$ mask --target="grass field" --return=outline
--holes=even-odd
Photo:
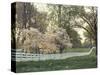
[[[87,52],[91,49],[89,48],[67,48],[69,49],[64,49],[64,52]]]
[[[16,65],[16,72],[30,72],[45,71],[49,71],[58,70],[62,70],[77,69],[92,68],[96,68],[97,66],[97,58],[95,54],[95,51],[94,51],[89,55],[88,56],[74,57],[70,58],[61,60],[53,60],[39,61],[33,61],[21,62],[17,62]]]

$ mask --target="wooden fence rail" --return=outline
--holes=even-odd
[[[51,60],[64,59],[77,56],[83,56],[88,55],[92,52],[95,47],[91,48],[89,52],[70,52],[59,54],[37,54],[27,53],[23,53],[19,51],[21,50],[16,50],[19,52],[15,52],[13,49],[12,52],[12,61],[19,61],[17,62],[22,61],[34,61],[47,60]]]

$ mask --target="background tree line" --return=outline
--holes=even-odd
[[[65,37],[67,38],[69,37],[72,44],[73,49],[74,48],[85,47],[93,46],[97,44],[97,9],[96,7],[88,6],[74,6],[62,5],[54,4],[56,5],[50,4],[45,4],[46,6],[44,7],[48,9],[48,12],[42,12],[38,11],[38,9],[34,3],[17,3],[15,7],[16,7],[16,25],[12,25],[12,44],[14,39],[13,37],[15,36],[14,33],[16,34],[18,32],[20,33],[17,35],[21,34],[21,31],[19,32],[20,29],[28,29],[28,31],[31,27],[34,28],[38,29],[42,34],[46,34],[48,32],[47,28],[50,26],[52,27],[50,31],[52,31],[52,34],[56,32],[55,28],[61,28],[65,30],[67,33],[69,35]],[[77,31],[74,29],[77,28],[83,29],[85,30],[84,35],[86,39],[84,43],[82,45],[81,40],[81,38]],[[60,44],[62,43],[58,41],[59,45]],[[26,40],[25,38],[22,40]],[[14,29],[15,27],[16,29],[16,30]],[[38,6],[38,3],[37,4]],[[41,7],[42,9],[42,6]]]

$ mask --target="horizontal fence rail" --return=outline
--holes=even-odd
[[[58,54],[39,54],[25,53],[21,52],[20,48],[19,50],[18,48],[15,52],[15,49],[12,49],[12,61],[19,61],[17,62],[22,61],[34,61],[47,60],[51,60],[64,59],[77,56],[83,56],[91,54],[91,53],[95,47],[92,47],[89,52],[70,52]]]

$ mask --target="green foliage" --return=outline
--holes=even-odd
[[[44,13],[37,11],[36,5],[35,7],[34,4],[26,3],[17,3],[16,6],[16,23],[17,23],[16,27],[21,28],[26,28],[27,29],[31,27],[37,28],[39,31],[44,32],[46,31],[46,27],[47,25],[46,20],[46,16],[47,14],[43,12]]]
[[[53,18],[52,23],[54,22],[54,24],[65,29],[66,29],[66,31],[71,39],[71,43],[73,44],[73,47],[81,47],[81,43],[80,39],[81,41],[79,34],[71,27],[73,24],[73,15],[75,15],[75,13],[72,13],[73,9],[72,11],[73,7],[69,6],[68,8],[68,6],[60,5],[55,5],[54,7],[52,6],[48,6],[53,8],[49,10],[51,10],[51,12],[50,16],[51,16],[55,15],[56,16],[51,18],[52,20]],[[57,18],[59,19],[55,19],[55,17]],[[56,7],[56,11],[55,9]],[[74,8],[74,10],[75,10],[75,9]],[[56,22],[55,23],[55,21],[56,21]]]
[[[13,23],[12,26],[12,41],[14,41],[15,35],[16,34],[18,33],[18,37],[20,37],[19,34],[21,34],[24,29],[28,29],[31,33],[31,28],[33,28],[34,30],[34,28],[39,30],[39,34],[40,33],[43,35],[47,33],[48,34],[55,34],[55,32],[55,30],[57,34],[58,33],[63,31],[57,31],[56,30],[57,28],[60,29],[64,30],[67,32],[63,35],[65,35],[69,34],[63,38],[63,37],[59,40],[66,38],[67,38],[67,40],[68,43],[71,42],[73,48],[77,48],[82,47],[81,39],[79,33],[78,35],[78,31],[75,30],[76,27],[82,29],[86,30],[86,32],[84,34],[87,39],[89,43],[85,42],[84,45],[86,44],[86,45],[90,44],[90,41],[93,41],[95,44],[97,40],[97,32],[96,34],[97,30],[97,8],[95,7],[85,6],[87,7],[83,6],[72,6],[62,5],[54,4],[56,5],[50,4],[44,4],[46,5],[45,7],[47,10],[47,12],[42,11],[44,12],[39,11],[37,6],[35,6],[39,4],[37,3],[38,4],[24,3],[19,3],[19,1],[16,5],[16,28],[15,26],[13,27]],[[60,46],[58,47],[62,47],[64,46],[63,44],[66,40],[64,41],[63,42],[63,43],[61,43],[60,42],[57,47]],[[27,39],[29,36],[28,37],[23,40],[27,40]],[[46,35],[45,37],[49,36],[50,35]],[[47,30],[49,29],[48,28],[50,29],[51,26],[51,30]],[[14,32],[15,30],[16,29],[16,33]],[[60,38],[60,37],[61,36],[57,37]],[[29,39],[32,40],[34,39]],[[15,27],[15,29],[14,28]]]
[[[84,34],[84,35],[86,38],[84,44],[85,46],[85,44],[92,45],[90,46],[96,45],[95,42],[96,40],[91,37],[95,35],[91,34],[89,34],[89,33],[85,31]],[[87,28],[89,32],[93,32],[92,31],[89,26],[86,26],[86,28]]]
[[[75,22],[76,24],[74,25],[74,28],[75,26],[84,29],[86,31],[87,34],[85,36],[88,37],[88,39],[92,39],[96,45],[96,41],[97,41],[97,8],[96,7],[83,7],[83,6],[78,7],[77,5],[76,7],[72,7],[72,11],[69,12],[72,14],[73,17],[74,17],[74,19],[76,19],[76,22]],[[80,21],[77,21],[77,19],[82,19]],[[75,13],[74,15],[73,13]],[[75,20],[74,21],[75,21]]]
[[[71,39],[71,41],[73,44],[73,48],[81,47],[81,40],[80,42],[81,39],[78,33],[73,29],[68,28],[71,30],[68,30],[70,31],[66,30],[68,33]]]

